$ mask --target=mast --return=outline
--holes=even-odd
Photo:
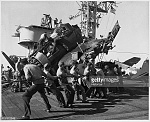
[[[91,39],[95,39],[96,37],[96,29],[99,27],[100,23],[99,25],[99,21],[103,16],[103,15],[108,13],[109,9],[111,9],[112,5],[116,5],[116,2],[112,1],[98,1],[100,2],[94,1],[81,1],[81,6],[79,10],[81,11],[79,12],[74,16],[70,15],[72,16],[69,18],[71,20],[81,15],[81,24],[80,22],[81,26],[82,36],[84,36]]]
[[[95,38],[96,28],[96,24],[93,23],[96,23],[96,14],[97,2],[95,1],[83,1],[82,4],[82,12],[83,16],[82,14],[83,17],[81,23],[82,28],[83,26],[82,31],[83,36],[90,38]],[[93,8],[95,9],[90,9]]]
[[[96,31],[97,25],[97,23],[98,25],[97,20],[102,17],[100,17],[102,12],[105,13],[107,13],[107,3],[106,5],[107,1],[106,3],[99,2],[101,3],[97,4],[97,1],[82,1],[82,12],[81,17],[82,15],[81,21],[82,19],[81,23],[81,27],[83,28],[81,28],[83,36],[87,37],[88,38],[95,39],[96,37]]]
[[[89,23],[88,25],[89,21],[89,2],[88,0],[86,4],[87,8],[85,13],[87,14],[84,15],[85,19],[84,17],[85,23],[85,36],[88,37],[88,33],[89,33],[88,29],[89,25],[88,27]]]
[[[93,13],[94,17],[93,15],[94,22],[92,26],[93,31],[92,36],[95,40],[96,36],[96,20],[97,8],[97,1],[93,1],[94,3],[94,8]]]

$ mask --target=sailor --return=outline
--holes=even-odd
[[[39,45],[38,48],[40,50],[41,53],[45,54],[45,55],[47,55],[47,53],[49,52],[48,49],[51,49],[51,47],[53,47],[53,42],[55,41],[50,37],[48,35],[50,35],[45,32],[45,33],[44,33],[40,36],[40,38],[38,42],[39,42]],[[48,48],[43,48],[44,46]],[[41,50],[43,48],[43,50]],[[52,48],[52,49],[54,49]]]
[[[115,65],[114,70],[114,74],[116,79],[117,77],[118,81],[119,79],[118,66],[119,65]],[[115,84],[114,89],[115,92],[118,92],[119,90],[119,81],[114,83]]]
[[[52,28],[52,19],[50,15],[49,13],[49,15],[45,14],[42,15],[44,15],[42,19],[41,20],[41,26],[49,28]]]
[[[56,17],[54,21],[54,26],[57,27],[58,25],[58,19]]]
[[[62,19],[60,19],[59,24],[62,24]]]
[[[107,90],[106,86],[105,86],[105,80],[104,80],[104,77],[105,77],[103,70],[102,70],[102,65],[101,64],[98,66],[98,64],[96,64],[95,68],[96,68],[96,74],[97,74],[97,76],[100,76],[101,79],[102,79],[103,82],[102,82],[102,86],[101,87],[96,87],[96,92],[95,92],[95,95],[96,93],[99,93],[99,95],[100,95],[100,92],[102,91],[103,95],[102,98],[106,98],[107,97],[107,93],[106,90]],[[100,97],[100,96],[99,97]]]
[[[46,24],[46,17],[43,13],[43,18],[41,20],[41,26],[43,26],[43,28]]]
[[[72,63],[72,67],[70,71],[70,74],[74,74],[72,75],[77,76],[72,78],[72,82],[77,94],[77,100],[82,100],[82,103],[83,102],[87,102],[86,99],[85,89],[82,87],[80,82],[79,81],[79,77],[78,79],[79,75],[81,78],[82,74],[79,73],[78,65],[77,61],[73,61]],[[81,90],[82,99],[80,97],[80,92]]]
[[[117,77],[118,75],[119,81],[117,85],[118,85],[117,88],[118,86],[117,90],[120,92],[122,92],[124,90],[123,85],[122,71],[121,70],[119,66],[117,64],[114,68],[114,70]]]
[[[88,76],[96,76],[95,62],[95,60],[96,59],[92,58],[89,60],[90,66],[90,75]],[[96,87],[91,86],[93,87],[90,86],[90,87],[86,92],[87,97],[91,97],[89,96],[94,97],[95,96],[94,92],[96,88]],[[90,82],[88,83],[90,84]],[[89,78],[89,80],[90,80],[90,79]]]
[[[62,29],[60,28],[55,28],[55,29],[52,34],[43,33],[40,37],[39,41],[39,45],[38,50],[39,48],[40,52],[48,56],[49,56],[55,53],[56,49],[56,46],[59,45],[63,45],[62,42],[62,40],[60,38],[62,34]],[[48,49],[52,49],[50,50],[48,52]],[[32,53],[31,55],[33,55]],[[48,48],[45,48],[46,47]]]
[[[65,32],[67,32],[63,29],[65,28],[60,27],[56,27],[52,34],[50,35],[51,39],[52,37],[54,41],[53,42],[53,49],[52,54],[54,54],[55,53],[57,48],[56,49],[57,45],[60,45],[64,47],[66,51],[69,51],[69,48],[67,43],[69,43],[66,39],[62,38],[65,36]]]
[[[16,64],[15,65],[15,69],[16,69],[15,73],[16,79],[17,80],[19,85],[17,86],[19,86],[18,91],[21,91],[19,92],[23,91],[22,86],[22,77],[24,74],[23,69],[23,65],[21,63],[21,58],[18,57],[18,60]]]
[[[90,76],[92,76],[96,74],[96,73],[93,68],[94,68],[92,63],[90,61],[87,65],[87,66],[84,71],[84,76],[85,76],[83,80],[85,81],[89,89],[86,91],[86,96],[89,97],[90,97],[91,93],[94,91],[95,87],[91,87],[90,80]]]
[[[67,99],[67,103],[66,107],[72,107],[73,101],[74,103],[74,98],[75,92],[71,85],[68,83],[67,77],[71,77],[74,75],[72,75],[66,71],[67,70],[63,67],[65,67],[64,62],[62,62],[58,64],[59,66],[59,67],[57,71],[57,75],[59,78],[59,80],[60,84],[65,91],[65,94]]]
[[[48,76],[43,72],[41,68],[42,66],[39,62],[36,66],[33,61],[33,64],[28,64],[27,58],[26,60],[25,58],[22,62],[22,63],[24,66],[23,71],[24,69],[25,77],[27,80],[27,81],[32,83],[32,85],[29,89],[28,88],[25,92],[22,97],[23,99],[24,106],[25,112],[23,117],[22,115],[22,119],[30,119],[31,112],[30,107],[30,100],[34,94],[38,91],[40,94],[40,95],[43,99],[47,109],[45,110],[48,112],[50,112],[51,106],[49,103],[47,96],[46,97],[45,92],[44,88],[45,88],[44,80],[43,76],[46,77]]]
[[[114,78],[115,74],[113,68],[112,70],[111,66],[105,65],[103,70],[106,77],[110,79]],[[114,85],[110,82],[112,81],[107,79],[107,83],[109,83],[108,90],[109,88],[109,92],[114,91],[113,86]]]
[[[83,72],[84,78],[83,77],[84,85],[85,83],[88,87],[89,88],[90,88],[89,79],[89,78],[91,74],[91,65],[93,65],[89,62],[88,62],[84,70],[84,74]]]
[[[52,19],[50,15],[50,13],[47,17],[47,22],[48,28],[52,28]]]
[[[66,105],[65,106],[65,101],[63,95],[62,94],[56,86],[54,82],[54,80],[55,80],[59,77],[55,76],[52,76],[50,73],[50,69],[51,65],[47,63],[44,65],[44,72],[47,76],[46,82],[47,86],[46,89],[49,94],[50,90],[55,96],[56,94],[56,97],[60,105],[60,107],[65,107]]]
[[[12,76],[12,69],[8,66],[7,67],[8,75],[8,79],[7,79],[8,81],[9,83]]]
[[[118,66],[118,70],[119,78],[119,90],[120,92],[124,92],[123,81],[123,72],[121,71],[122,69],[123,68]]]

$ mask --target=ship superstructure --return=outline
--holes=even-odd
[[[76,18],[76,17],[81,15],[81,25],[80,29],[77,25],[71,25],[68,23],[62,23],[62,21],[58,22],[58,18],[55,18],[54,24],[54,28],[52,28],[51,18],[49,14],[42,14],[46,17],[42,18],[42,19],[41,23],[42,22],[40,26],[35,25],[31,25],[27,27],[21,26],[19,26],[16,30],[15,37],[19,37],[19,44],[29,50],[28,57],[30,59],[35,58],[40,61],[43,65],[47,62],[54,64],[53,66],[57,66],[60,60],[62,59],[70,63],[66,60],[70,59],[70,55],[74,52],[80,52],[83,54],[87,54],[93,50],[92,56],[90,57],[95,58],[97,55],[102,54],[108,54],[109,49],[113,49],[112,44],[120,28],[118,21],[116,23],[114,27],[111,32],[109,32],[107,37],[106,38],[96,39],[96,30],[99,26],[99,21],[105,14],[106,16],[108,12],[113,12],[115,11],[114,7],[116,6],[116,2],[112,1],[81,1],[81,8],[79,9],[80,13],[77,14],[79,15],[72,16],[71,15],[70,20]],[[68,59],[68,56],[66,58],[67,53],[69,57]],[[44,34],[44,37],[40,37],[43,36]]]

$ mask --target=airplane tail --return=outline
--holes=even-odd
[[[15,63],[9,58],[5,52],[1,51],[3,55],[9,63],[14,70],[15,70]]]

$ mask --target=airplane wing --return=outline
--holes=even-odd
[[[83,43],[79,45],[72,51],[66,54],[60,61],[60,62],[64,62],[67,66],[68,65],[71,63],[72,57],[72,53],[75,52],[79,52],[83,53],[82,60],[83,58],[85,53],[87,53],[93,50],[97,45],[99,43],[103,40],[101,39],[95,39],[88,42],[84,43]]]
[[[71,53],[76,51],[83,52],[84,52],[82,56],[81,55],[81,59],[84,59],[86,53],[90,52],[94,50],[94,48],[98,47],[99,44],[103,42],[107,42],[109,40],[108,37],[107,38],[99,39],[93,39],[80,45],[80,48],[78,44],[78,47],[76,48],[71,52],[70,52],[63,57],[60,61],[61,62],[63,61],[66,65],[70,63],[71,62],[69,62],[72,57]],[[117,21],[111,32],[112,39],[111,41],[113,42],[121,27],[120,26],[118,22],[119,21]],[[102,50],[98,48],[96,52],[96,55],[103,52],[100,51]]]
[[[14,70],[15,70],[15,63],[7,56],[5,52],[1,51],[3,55],[9,63]]]
[[[120,62],[115,60],[115,64],[119,65],[119,67],[123,67],[121,68],[126,69],[132,67],[133,65],[138,63],[141,59],[142,58],[137,57],[133,57],[123,62]]]
[[[138,62],[142,59],[138,57],[134,57],[132,58],[131,58],[127,60],[124,62],[122,63],[130,66],[134,66],[133,65],[138,63]]]
[[[138,73],[134,75],[130,78],[133,79],[137,79],[141,77],[149,74],[149,60],[145,60],[143,64],[141,69],[137,72]]]
[[[115,65],[116,64],[120,67],[122,67],[122,69],[126,69],[131,67],[130,66],[123,63],[115,60],[114,63],[115,61]]]

